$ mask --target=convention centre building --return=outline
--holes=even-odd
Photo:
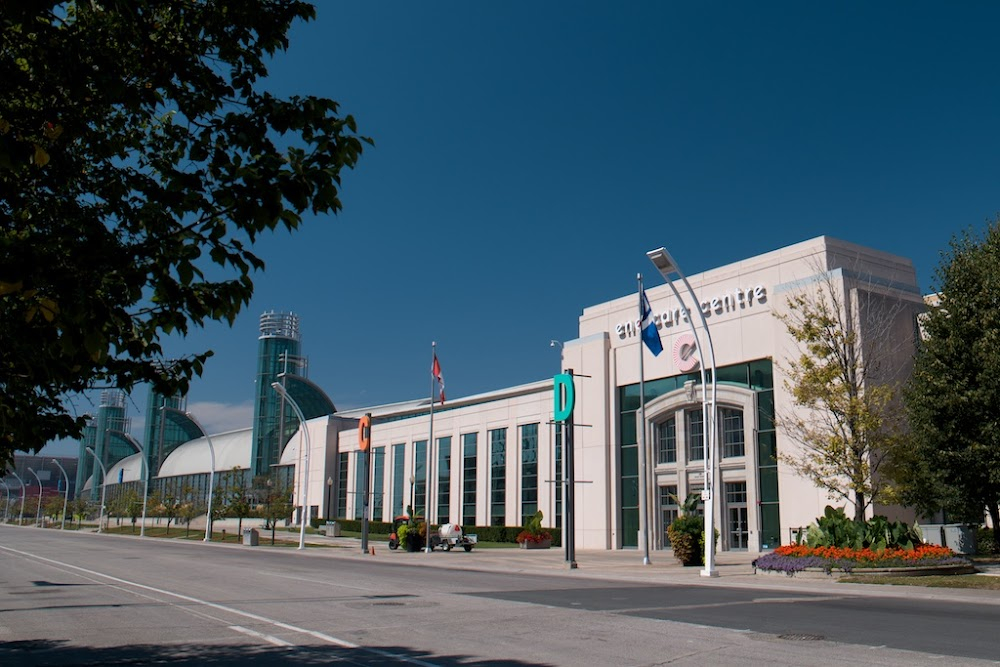
[[[282,474],[293,490],[294,504],[318,519],[361,518],[365,510],[365,471],[369,469],[367,503],[370,519],[390,521],[411,506],[427,511],[433,523],[518,526],[540,509],[546,526],[563,527],[565,505],[565,431],[556,423],[553,378],[433,404],[428,396],[407,402],[338,411],[317,386],[300,379],[296,401],[312,406],[302,425],[283,405],[267,429],[259,413],[248,429],[211,435],[217,471],[239,469],[249,477],[271,470]],[[828,237],[819,237],[688,277],[673,283],[700,329],[703,320],[690,304],[692,291],[711,334],[714,359],[717,431],[711,496],[720,550],[765,551],[792,540],[795,530],[814,521],[828,504],[844,505],[787,465],[803,447],[782,425],[785,418],[802,413],[793,400],[787,380],[788,365],[803,352],[781,318],[789,313],[790,298],[836,296],[864,347],[884,352],[880,381],[900,381],[909,376],[923,301],[910,260]],[[648,511],[649,543],[655,549],[670,548],[666,528],[679,511],[679,501],[706,488],[706,430],[703,418],[703,377],[709,349],[699,351],[683,305],[655,268],[648,264],[647,296],[664,351],[655,357],[642,348],[638,292],[582,309],[578,337],[562,344],[562,369],[574,375],[574,534],[577,549],[628,549],[642,545],[640,510]],[[151,488],[206,488],[210,465],[208,436],[176,443],[152,471]],[[141,479],[140,454],[115,461],[107,475],[110,487]],[[258,373],[257,402],[272,400],[269,383],[296,373],[285,354],[280,374]],[[360,451],[358,424],[369,413],[372,423],[369,451]],[[902,508],[876,506],[868,512],[912,519]],[[273,345],[274,330],[262,331],[262,344]],[[277,438],[277,444],[261,446],[264,431]],[[297,324],[286,334],[297,338]]]

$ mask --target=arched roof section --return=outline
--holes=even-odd
[[[187,437],[188,441],[205,436],[205,434],[194,421],[183,412],[175,409],[164,409],[165,420],[180,429]]]
[[[200,437],[180,445],[168,455],[159,470],[158,477],[168,477],[204,473],[211,471],[211,455],[207,437]],[[211,442],[214,449],[216,472],[230,470],[234,468],[249,469],[251,460],[252,429],[242,429],[211,436]]]
[[[137,453],[126,457],[115,463],[108,469],[107,480],[107,484],[110,485],[119,483],[119,474],[122,475],[121,482],[126,483],[136,481],[141,481],[142,459],[142,453]],[[80,492],[89,491],[92,485],[93,477],[88,476],[84,485]],[[122,442],[128,442],[123,437]],[[130,443],[130,448],[135,448]]]
[[[306,420],[335,413],[336,409],[331,400],[320,387],[306,378],[291,374],[282,374],[278,376],[285,380],[285,389],[301,410]]]

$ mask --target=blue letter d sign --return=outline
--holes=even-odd
[[[560,422],[564,422],[572,415],[575,402],[575,398],[573,378],[570,374],[559,374],[554,377],[554,421]]]

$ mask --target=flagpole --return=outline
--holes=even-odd
[[[433,447],[433,422],[435,395],[435,386],[436,378],[433,371],[434,365],[436,358],[436,342],[432,341],[432,363],[430,405],[429,435],[426,453],[425,498],[425,524],[426,528],[425,545],[425,553],[432,553],[430,529],[431,528],[429,511],[431,490],[430,484],[431,474],[431,454]]]
[[[640,532],[643,550],[643,565],[650,565],[648,526],[648,501],[647,497],[648,485],[645,407],[644,384],[644,349],[645,345],[641,333],[638,343],[640,386],[640,401],[638,430],[639,434],[640,491],[639,500],[639,512]],[[643,315],[643,289],[641,273],[637,274],[640,319]],[[640,321],[640,332],[644,323]]]

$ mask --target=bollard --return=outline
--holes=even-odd
[[[222,534],[222,541],[225,542],[226,538],[226,531],[224,528],[221,530]]]

